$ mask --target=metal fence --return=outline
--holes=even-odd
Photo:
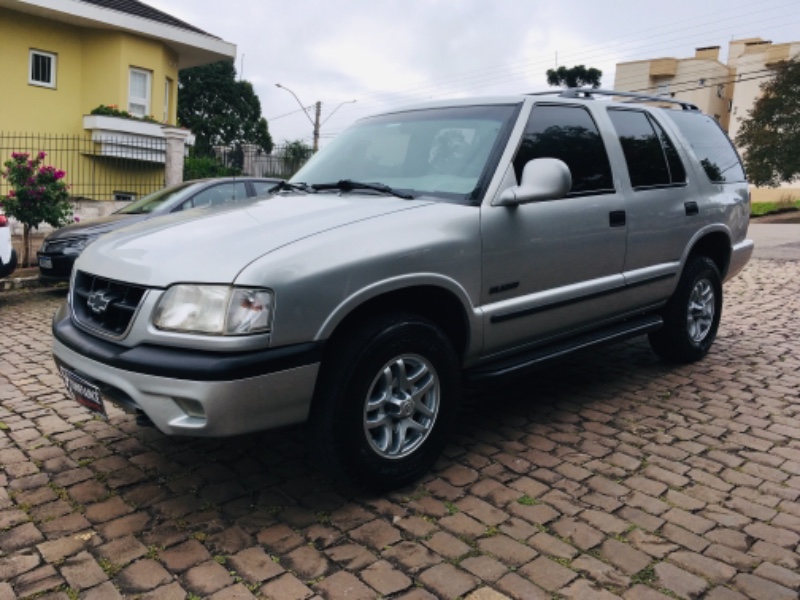
[[[42,163],[66,171],[65,180],[70,187],[71,197],[78,199],[83,198],[97,200],[126,200],[133,199],[160,189],[165,186],[165,140],[135,136],[115,136],[101,135],[93,138],[79,135],[25,134],[0,132],[0,164],[11,158],[12,152],[25,152],[34,156],[41,152],[47,154]],[[0,196],[6,195],[9,189],[7,180],[0,178]]]
[[[65,181],[70,187],[70,195],[76,200],[122,201],[133,200],[165,186],[165,140],[134,135],[116,136],[96,132],[92,137],[79,135],[27,134],[0,132],[0,165],[10,158],[13,152],[24,152],[34,156],[41,152],[46,154],[43,164],[52,166],[66,172]],[[266,154],[253,144],[242,144],[230,147],[217,146],[205,156],[217,165],[204,165],[203,177],[237,173],[252,176],[290,178],[312,156],[309,148],[295,144],[276,146],[270,154]],[[8,180],[0,178],[0,196],[6,196],[9,190]]]
[[[215,146],[212,151],[206,154],[216,159],[219,163],[228,167],[237,169],[241,174],[257,177],[275,177],[287,179],[293,176],[308,160],[312,156],[311,148],[299,147],[295,144],[273,146],[272,152],[268,154],[253,144],[242,144],[234,146]]]

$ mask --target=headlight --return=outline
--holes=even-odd
[[[94,235],[70,239],[66,241],[63,250],[64,254],[72,254],[79,255],[85,248],[99,237],[99,233],[98,235]]]
[[[153,323],[158,329],[214,335],[241,335],[269,331],[273,313],[273,292],[265,289],[237,288],[228,286],[181,284],[170,287],[161,298],[154,312]]]

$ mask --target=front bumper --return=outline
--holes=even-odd
[[[74,327],[65,310],[56,313],[53,325],[54,340],[53,351],[55,359],[99,388],[104,399],[127,411],[142,411],[164,434],[218,437],[253,432],[301,422],[307,419],[319,367],[321,344],[314,344],[241,353],[216,353],[151,346],[127,348],[95,338]]]

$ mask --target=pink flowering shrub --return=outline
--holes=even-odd
[[[30,247],[30,229],[36,229],[43,221],[57,228],[69,223],[72,219],[72,206],[69,200],[68,186],[65,181],[65,172],[54,167],[43,165],[42,162],[47,155],[43,152],[39,152],[34,159],[27,153],[14,152],[4,164],[4,168],[0,173],[8,181],[10,189],[7,196],[0,198],[0,206],[6,215],[13,217],[23,224],[24,246],[22,264],[29,265]]]

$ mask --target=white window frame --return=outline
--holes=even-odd
[[[28,83],[31,85],[55,89],[56,83],[57,55],[53,53],[34,49],[29,49]],[[50,71],[51,77],[49,82],[39,81],[33,79],[33,65],[35,56],[38,56],[50,59],[51,63],[51,69]]]
[[[130,67],[129,71],[128,100],[128,112],[136,116],[149,116],[151,113],[151,99],[152,77],[152,71],[134,67]],[[146,79],[145,92],[145,97],[136,97],[132,96],[132,89],[131,80],[134,73],[145,75]],[[145,111],[143,115],[140,115],[131,109],[132,104],[145,105]]]
[[[163,122],[168,124],[170,115],[170,89],[172,84],[172,80],[168,77],[166,77],[165,80],[164,101]]]

